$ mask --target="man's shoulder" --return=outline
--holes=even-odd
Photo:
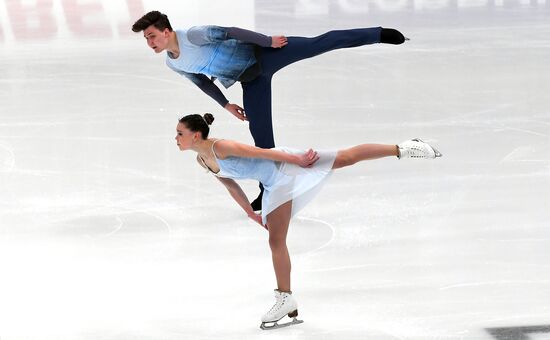
[[[187,35],[190,28],[179,28],[174,30],[178,39],[178,41],[183,41],[187,42],[188,40]]]
[[[182,34],[186,34],[187,32],[191,27],[187,27],[189,28],[178,28],[173,31],[176,32],[177,35]]]

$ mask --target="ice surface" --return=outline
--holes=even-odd
[[[507,338],[506,332],[491,334],[488,329],[530,327],[540,332],[525,333],[528,339],[549,339],[550,318],[550,121],[550,1],[505,0],[469,1],[426,0],[214,1],[32,1],[0,0],[0,277],[0,339],[260,339],[405,339],[410,340]],[[317,199],[292,222],[288,241],[293,263],[292,286],[304,324],[268,333],[259,330],[260,316],[271,307],[275,284],[266,232],[246,218],[221,185],[197,165],[192,155],[179,152],[174,141],[177,118],[188,113],[214,112],[213,136],[251,142],[246,123],[241,123],[164,64],[163,56],[152,53],[141,35],[128,32],[132,21],[153,8],[169,13],[174,27],[208,24],[245,27],[269,34],[312,36],[333,29],[382,25],[399,29],[412,39],[402,46],[370,46],[334,52],[290,66],[276,75],[272,86],[276,144],[294,147],[336,148],[367,142],[397,143],[415,136],[433,143],[445,156],[435,161],[378,160],[336,172]],[[224,92],[231,102],[242,104],[239,84]],[[242,184],[250,196],[257,194],[256,182]]]

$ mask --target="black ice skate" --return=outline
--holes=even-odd
[[[382,28],[380,40],[381,43],[394,44],[396,45],[401,44],[410,39],[406,37],[400,32],[397,30],[390,28]]]
[[[262,209],[262,200],[264,189],[262,184],[260,184],[260,192],[258,196],[251,204],[253,211],[261,211]]]

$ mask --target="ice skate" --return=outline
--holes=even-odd
[[[407,158],[414,158],[433,159],[443,156],[440,152],[428,144],[419,139],[413,139],[399,144],[398,145],[399,152],[398,159]]]
[[[260,186],[260,192],[258,196],[251,204],[253,211],[261,211],[262,209],[262,199],[264,191],[263,185],[261,183]]]
[[[297,324],[304,322],[297,319],[298,313],[297,304],[291,293],[281,292],[275,289],[275,294],[276,302],[272,308],[262,317],[262,321],[260,328],[264,330],[270,330]],[[287,316],[293,319],[291,321],[284,323],[279,324],[278,322],[282,319]]]
[[[382,28],[381,33],[380,42],[382,43],[398,45],[401,44],[410,39],[406,37],[400,32],[397,30],[390,28]]]

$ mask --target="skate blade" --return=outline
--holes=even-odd
[[[289,322],[280,324],[276,321],[277,322],[263,322],[259,327],[263,330],[270,330],[277,329],[293,325],[299,324],[305,322],[302,320],[298,320],[297,318],[293,318],[293,320]]]
[[[425,144],[427,144],[431,147],[435,154],[435,158],[438,158],[443,156],[442,153],[441,153],[435,148],[431,145],[427,143]],[[426,143],[425,142],[418,138],[412,139],[414,141],[420,142],[422,143]]]

